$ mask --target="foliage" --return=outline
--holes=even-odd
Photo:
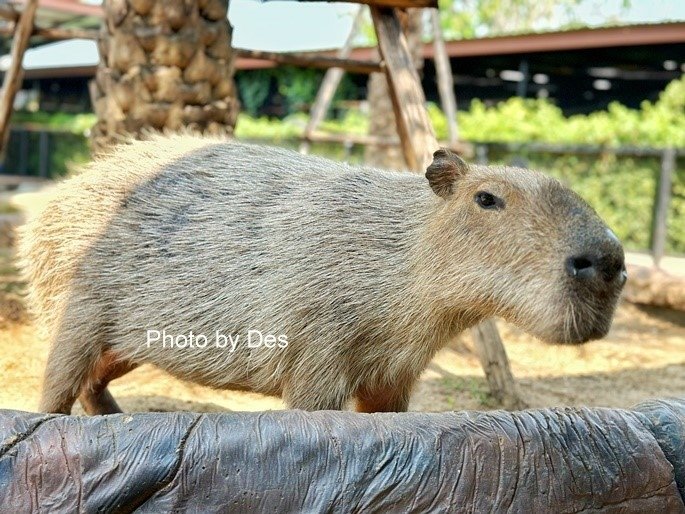
[[[520,0],[439,0],[442,27],[447,39],[465,39],[506,34],[527,33],[538,31],[576,28],[586,26],[578,16],[578,12],[575,8],[580,4],[594,4],[595,11],[604,12],[602,2],[598,0]],[[618,13],[618,18],[604,15],[603,24],[618,23],[626,9],[632,4],[631,0],[622,0],[621,6],[623,13]]]
[[[262,139],[280,141],[291,138],[298,138],[303,132],[308,119],[308,114],[300,113],[292,114],[281,120],[264,116],[256,118],[246,114],[240,114],[236,127],[236,137],[246,139]],[[340,118],[326,120],[320,124],[319,129],[326,132],[335,133],[355,134],[362,135],[368,133],[368,117],[356,110],[347,110]]]
[[[277,93],[283,100],[285,112],[289,115],[306,110],[315,98],[324,74],[323,70],[304,69],[287,66],[280,66],[274,68],[245,71],[238,71],[235,77],[239,95],[244,112],[252,116],[258,116],[264,111],[270,98],[269,93]],[[335,94],[334,100],[351,99],[357,97],[357,88],[349,74],[345,74]]]
[[[96,115],[91,113],[79,114],[60,113],[36,112],[26,112],[20,111],[12,114],[12,125],[36,125],[47,128],[75,134],[83,134],[88,131],[96,123]]]
[[[279,69],[278,86],[278,91],[286,100],[287,109],[289,113],[300,111],[305,109],[308,104],[312,103],[316,95],[323,76],[323,71],[309,68],[303,69],[286,66]]]
[[[264,104],[268,97],[270,89],[272,76],[271,70],[254,70],[247,73],[237,73],[235,79],[243,111],[248,113],[253,116],[257,114],[260,107]]]
[[[516,96],[493,107],[488,107],[478,100],[472,102],[469,110],[457,113],[461,138],[478,141],[533,142],[649,146],[671,146],[685,147],[685,77],[669,83],[656,102],[643,101],[640,110],[630,109],[614,101],[606,111],[599,111],[586,115],[577,115],[566,118],[558,107],[543,99],[523,99]],[[447,125],[443,115],[437,107],[431,106],[429,111],[439,137],[446,137]]]

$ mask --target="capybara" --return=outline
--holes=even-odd
[[[437,351],[454,335],[488,317],[499,316],[548,342],[579,343],[606,335],[626,277],[621,243],[582,199],[555,179],[524,169],[470,165],[448,150],[438,150],[425,175],[363,168],[279,149],[185,135],[124,144],[57,187],[55,198],[23,230],[20,254],[33,302],[50,335],[51,343],[40,410],[67,413],[77,397],[90,414],[117,412],[119,407],[106,389],[107,383],[142,363],[151,363],[182,379],[217,388],[248,390],[282,397],[290,408],[341,409],[354,398],[360,411],[406,411],[412,386]]]

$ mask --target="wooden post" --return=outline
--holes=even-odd
[[[457,106],[451,67],[442,33],[440,22],[439,9],[430,9],[432,26],[434,54],[434,60],[440,97],[443,110],[446,116],[448,131],[448,138],[451,145],[455,144],[458,140],[458,127],[456,118]]]
[[[344,75],[344,70],[340,68],[329,68],[326,72],[314,102],[310,111],[310,117],[304,131],[304,139],[300,146],[300,152],[305,154],[309,152],[310,143],[309,138],[323,120]],[[344,59],[350,55],[356,37],[363,18],[364,7],[360,6],[357,11],[348,37],[344,45],[337,54],[337,58]]]
[[[432,153],[439,148],[425,106],[425,99],[420,80],[414,64],[396,12],[392,9],[371,6],[371,11],[378,40],[380,53],[385,64],[385,71],[394,110],[403,153],[409,169],[422,172],[432,161]]]
[[[22,60],[32,32],[35,15],[38,5],[38,0],[28,0],[25,4],[24,9],[17,23],[13,39],[11,51],[11,61],[10,66],[5,75],[2,88],[0,92],[0,153],[4,153],[4,149],[8,138],[9,130],[9,123],[15,97],[17,91],[21,86],[23,75]]]
[[[423,172],[432,161],[432,153],[439,147],[425,108],[425,100],[419,77],[414,67],[406,40],[400,26],[395,10],[370,7],[388,82],[405,159],[410,169]],[[507,356],[496,326],[492,320],[487,320],[472,329],[478,354],[493,395],[507,408],[520,408],[524,406],[517,392]]]
[[[487,379],[491,395],[505,408],[511,410],[525,408],[526,404],[520,399],[506,352],[494,321],[489,319],[471,329],[477,353]]]
[[[669,148],[664,150],[662,157],[661,168],[657,190],[655,211],[653,225],[653,230],[652,253],[655,266],[658,267],[661,260],[665,252],[667,236],[667,223],[668,209],[671,196],[672,178],[676,163],[676,153],[674,148]]]

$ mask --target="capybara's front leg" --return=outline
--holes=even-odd
[[[363,387],[357,392],[356,399],[356,410],[359,412],[369,413],[378,412],[407,412],[413,383],[411,384],[398,384],[393,386],[387,385],[382,386]]]

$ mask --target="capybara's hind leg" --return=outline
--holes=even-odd
[[[39,408],[41,412],[69,414],[86,378],[96,359],[95,349],[76,343],[78,335],[75,330],[66,330],[60,329],[58,334],[52,343],[47,360]]]
[[[60,320],[52,339],[45,372],[40,403],[41,412],[69,414],[73,405],[89,375],[95,367],[103,350],[102,342],[106,335],[102,329],[102,311],[99,305],[90,298],[83,298],[73,295],[65,306]]]
[[[122,412],[118,405],[107,388],[108,383],[113,380],[122,376],[138,366],[128,361],[118,360],[117,356],[110,350],[106,350],[101,356],[87,378],[83,383],[79,400],[87,414],[92,415],[97,415],[110,414]]]

